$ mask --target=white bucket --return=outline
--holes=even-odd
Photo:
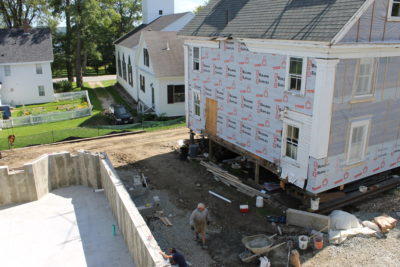
[[[311,209],[312,210],[317,211],[319,208],[319,204],[320,198],[316,198],[314,199],[310,199]]]
[[[263,197],[259,196],[257,196],[256,199],[256,207],[261,208],[262,208],[264,203],[263,201]]]
[[[298,243],[299,241],[299,248],[302,250],[308,249],[307,248],[309,240],[309,237],[304,235],[300,235],[299,238]]]

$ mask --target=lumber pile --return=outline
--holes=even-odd
[[[397,220],[391,217],[386,215],[382,215],[374,218],[374,222],[378,225],[382,232],[385,233],[389,231],[391,229],[395,228],[397,223]]]
[[[201,165],[207,168],[207,171],[211,172],[214,176],[214,178],[218,181],[220,181],[229,186],[231,186],[235,188],[240,192],[245,194],[251,197],[260,196],[264,198],[269,198],[270,196],[260,192],[260,191],[252,187],[245,184],[237,177],[229,173],[225,170],[224,170],[217,165],[211,162],[209,162],[201,161]]]

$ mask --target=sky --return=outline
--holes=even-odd
[[[204,3],[206,1],[204,0],[175,0],[175,12],[178,13],[189,11],[193,11],[196,7]]]

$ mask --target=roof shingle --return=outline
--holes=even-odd
[[[24,33],[23,29],[0,29],[0,64],[34,62],[53,61],[53,51],[51,33],[49,28],[34,28],[29,31],[29,34]]]
[[[211,0],[211,2],[189,23],[179,32],[179,35],[204,37],[229,36],[239,38],[274,39],[287,40],[320,41],[331,41],[357,11],[367,0]]]

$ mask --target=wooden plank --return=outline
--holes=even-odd
[[[216,135],[217,131],[217,122],[218,106],[218,102],[215,100],[210,98],[206,98],[206,129],[207,133],[211,134]]]

